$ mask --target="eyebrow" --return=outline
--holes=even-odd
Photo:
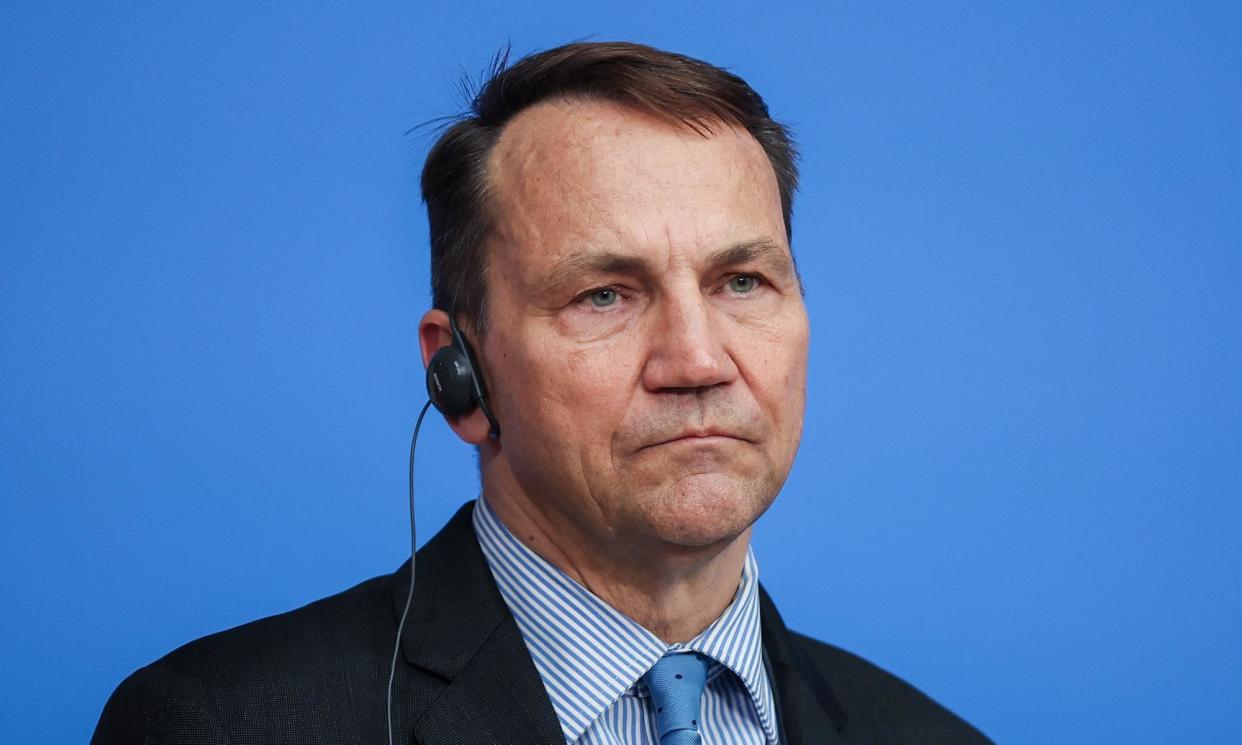
[[[735,244],[727,248],[712,253],[708,258],[708,266],[715,268],[755,262],[761,262],[766,263],[775,268],[787,271],[792,270],[792,262],[788,253],[783,247],[766,238],[761,238]]]
[[[585,274],[612,274],[653,276],[660,273],[641,257],[609,251],[576,253],[558,262],[551,268],[546,276],[552,278],[551,287],[558,287]],[[728,266],[757,262],[768,264],[771,270],[787,274],[796,274],[789,254],[782,246],[765,237],[741,242],[709,254],[706,262],[707,268],[716,269]]]
[[[609,274],[651,274],[651,268],[644,259],[611,251],[601,251],[574,254],[556,263],[549,272],[549,276],[555,278],[558,283],[563,280],[568,280],[580,275],[592,273]]]

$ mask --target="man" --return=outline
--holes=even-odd
[[[459,348],[485,396],[448,411],[455,434],[479,449],[483,492],[418,553],[413,604],[393,674],[392,741],[406,743],[963,743],[986,742],[982,735],[905,683],[848,653],[788,631],[757,581],[757,565],[749,547],[751,526],[775,499],[793,463],[803,420],[808,323],[789,239],[796,171],[793,147],[760,98],[739,78],[699,61],[632,44],[592,42],[553,49],[498,70],[477,97],[472,115],[447,130],[429,155],[422,181],[431,229],[434,304],[418,329],[425,363],[444,348]],[[280,742],[357,743],[386,741],[389,658],[410,579],[409,566],[298,610],[196,641],[132,675],[104,710],[94,742]]]

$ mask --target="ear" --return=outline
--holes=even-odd
[[[419,341],[424,371],[439,348],[452,346],[452,335],[449,317],[443,310],[433,309],[425,313],[419,324]],[[468,444],[479,446],[489,441],[490,424],[481,409],[477,407],[467,414],[455,417],[446,417],[446,420],[457,436]]]

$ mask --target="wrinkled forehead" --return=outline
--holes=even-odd
[[[634,243],[663,232],[664,239],[685,242],[721,240],[744,225],[751,234],[759,230],[785,242],[779,194],[774,170],[760,144],[743,128],[715,122],[707,134],[610,101],[560,99],[541,103],[522,112],[508,124],[488,159],[488,185],[498,236],[504,242],[538,245],[552,251],[567,243],[614,241]]]

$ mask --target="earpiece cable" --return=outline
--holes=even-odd
[[[387,689],[387,707],[388,745],[393,745],[392,694],[397,660],[400,648],[402,633],[411,607],[415,584],[416,528],[414,502],[415,488],[414,483],[415,461],[415,449],[420,429],[425,415],[431,405],[429,400],[419,413],[414,429],[409,452],[408,487],[411,556],[410,563],[410,581],[409,588],[397,629],[391,661]]]

